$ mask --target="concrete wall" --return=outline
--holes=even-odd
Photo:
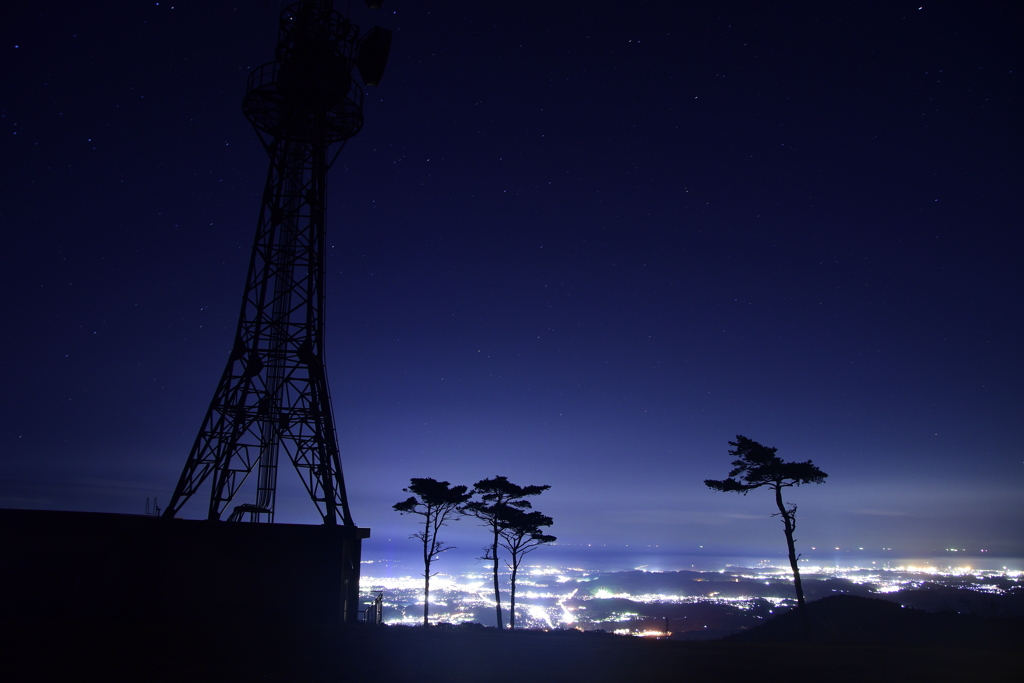
[[[210,621],[248,624],[251,628],[261,623],[339,623],[358,619],[358,585],[361,539],[369,536],[369,529],[321,526],[215,522],[114,514],[0,509],[0,616],[5,619],[52,620],[58,619],[138,621]]]

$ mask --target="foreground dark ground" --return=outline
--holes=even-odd
[[[836,613],[857,632],[850,640],[835,620],[810,644],[788,640],[782,619],[757,642],[730,640],[698,642],[656,641],[630,637],[575,632],[504,632],[480,628],[342,627],[283,627],[265,624],[218,626],[212,625],[57,623],[5,623],[0,654],[4,681],[77,681],[300,682],[379,681],[383,683],[477,682],[643,682],[719,680],[854,681],[960,680],[1017,681],[1024,663],[1018,622],[985,625],[994,638],[969,638],[963,643],[941,623],[938,640],[900,636],[917,621],[891,621],[887,628],[874,629],[857,618],[849,620],[849,604]]]

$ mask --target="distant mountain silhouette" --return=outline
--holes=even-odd
[[[963,586],[932,585],[914,589],[905,589],[884,597],[906,606],[924,610],[928,612],[955,612],[963,614],[972,614],[983,617],[1024,617],[1024,590],[1006,580],[1001,587],[1004,592],[1000,594],[969,589]]]
[[[905,607],[887,600],[845,595],[838,595],[807,603],[812,631],[811,640],[815,642],[854,645],[984,647],[1017,648],[1024,634],[1024,618],[987,618],[950,612],[932,613]],[[802,640],[802,630],[799,618],[795,611],[789,611],[745,632],[728,636],[725,640],[748,642],[789,642]]]

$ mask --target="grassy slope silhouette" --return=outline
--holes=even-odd
[[[197,624],[6,623],[0,642],[6,681],[132,681],[161,682],[290,681],[308,683],[370,680],[382,683],[500,683],[672,681],[852,681],[963,680],[1016,681],[1024,664],[1024,654],[1018,646],[1024,633],[1024,620],[986,619],[905,609],[888,601],[838,595],[809,604],[815,631],[813,643],[799,642],[799,619],[789,612],[741,635],[710,642],[654,641],[631,637],[576,632],[502,632],[487,628],[358,627],[336,628],[253,624],[246,627]]]

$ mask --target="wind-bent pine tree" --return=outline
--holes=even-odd
[[[402,490],[415,495],[394,505],[393,509],[402,514],[417,514],[423,516],[423,530],[409,537],[421,541],[423,547],[424,577],[424,607],[423,622],[424,626],[429,626],[429,602],[431,566],[439,554],[454,548],[438,538],[439,530],[454,516],[461,514],[461,506],[471,498],[466,485],[452,486],[446,481],[439,482],[431,478],[411,478],[409,487]]]
[[[475,483],[472,492],[480,500],[474,500],[466,504],[463,509],[466,514],[476,517],[492,534],[492,542],[485,550],[487,554],[483,559],[493,560],[493,582],[496,606],[497,626],[499,630],[503,629],[502,611],[500,599],[499,566],[498,550],[502,531],[508,526],[506,521],[510,510],[524,510],[532,507],[525,497],[538,495],[551,487],[548,485],[520,486],[510,482],[502,475],[494,478],[481,480]]]
[[[517,576],[520,564],[525,556],[542,545],[554,542],[557,538],[542,532],[540,527],[550,527],[553,523],[552,518],[537,511],[526,511],[516,508],[509,508],[505,513],[503,521],[505,528],[500,531],[500,545],[509,553],[510,559],[506,564],[511,573],[509,594],[510,598],[509,610],[510,618],[509,627],[512,631],[515,627],[516,616],[515,612]]]
[[[764,446],[742,435],[737,435],[735,442],[730,441],[729,445],[735,447],[728,453],[739,458],[732,462],[733,468],[725,480],[704,480],[705,485],[714,490],[746,494],[752,490],[766,486],[774,492],[778,513],[772,515],[782,517],[797,597],[798,608],[806,638],[809,634],[809,625],[795,547],[794,531],[797,506],[783,502],[782,488],[823,483],[828,475],[815,466],[811,460],[804,462],[786,462],[776,455],[777,448]]]

